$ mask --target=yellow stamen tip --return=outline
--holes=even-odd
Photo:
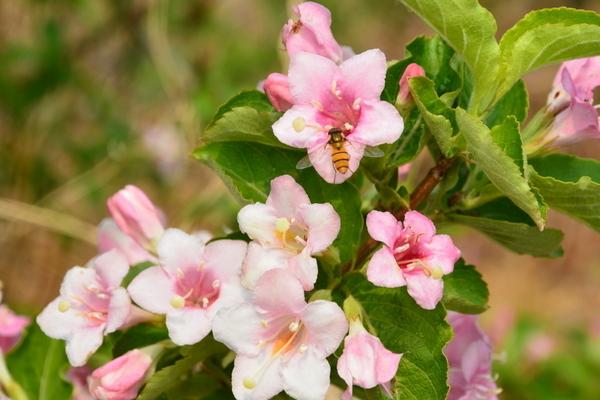
[[[278,218],[276,221],[275,226],[276,230],[281,233],[285,233],[290,227],[290,223],[287,218]]]
[[[71,305],[68,301],[64,300],[61,300],[58,305],[58,310],[63,313],[69,310],[71,306]]]
[[[252,389],[256,387],[256,383],[250,378],[246,378],[243,380],[243,384],[246,389]]]
[[[444,274],[442,269],[439,267],[434,267],[430,269],[431,275],[431,277],[435,279],[440,279],[442,278]]]
[[[178,295],[175,295],[171,300],[170,302],[171,306],[178,309],[183,307],[185,303],[185,302],[184,298]]]
[[[300,117],[298,117],[293,120],[292,125],[294,129],[297,133],[299,133],[304,130],[306,126],[306,122],[304,118]]]

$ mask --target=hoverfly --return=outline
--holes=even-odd
[[[331,157],[333,166],[336,171],[344,175],[349,169],[350,155],[346,149],[346,145],[353,145],[347,142],[344,132],[341,128],[332,128],[328,131],[329,139],[325,146],[325,147],[329,146],[331,151]],[[384,155],[383,151],[375,147],[367,146],[364,152],[364,157],[369,157],[378,158]],[[304,169],[312,166],[308,156],[308,154],[298,162],[296,166],[297,169]]]

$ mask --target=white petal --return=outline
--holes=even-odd
[[[201,239],[193,235],[190,235],[178,229],[171,228],[166,230],[158,243],[157,247],[160,263],[166,268],[171,271],[175,271],[178,269],[196,268],[201,262],[204,246]]]
[[[283,390],[283,383],[280,372],[281,358],[271,359],[269,353],[265,351],[254,357],[249,357],[241,355],[237,355],[234,364],[234,368],[232,374],[232,388],[234,396],[238,400],[266,400],[270,399]],[[250,389],[243,383],[253,383],[255,386]]]
[[[84,365],[88,358],[101,346],[103,339],[103,335],[104,325],[98,325],[100,326],[80,330],[74,333],[72,337],[67,340],[66,350],[67,356],[71,365],[76,367]]]
[[[240,305],[221,309],[216,315],[213,324],[213,333],[215,340],[225,344],[236,353],[254,357],[257,356],[261,349],[258,344],[262,327],[260,317],[253,306],[249,304],[242,304]]]
[[[205,310],[200,309],[185,308],[171,311],[167,314],[166,321],[170,339],[176,344],[181,346],[194,344],[200,342],[203,338],[207,336],[211,329],[211,322]]]
[[[288,395],[299,400],[320,400],[324,399],[330,383],[330,367],[326,359],[322,358],[310,349],[304,352],[298,352],[287,362],[282,367],[281,371],[284,383],[284,389]]]

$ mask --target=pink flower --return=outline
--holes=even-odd
[[[347,323],[343,311],[335,303],[322,300],[306,303],[302,286],[287,270],[275,269],[264,274],[257,284],[251,303],[243,303],[220,311],[215,320],[213,331],[215,338],[225,344],[237,353],[232,376],[233,393],[237,400],[259,400],[271,398],[283,390],[294,399],[319,399],[324,397],[329,385],[330,367],[326,358],[336,350],[347,331]]]
[[[142,190],[133,185],[127,185],[126,187],[115,194],[107,202],[108,208],[114,220],[121,230],[127,235],[131,237],[146,249],[150,250],[154,248],[156,243],[160,238],[164,231],[163,217],[161,213],[148,198]]]
[[[350,177],[357,169],[366,147],[395,142],[401,135],[403,128],[403,120],[394,106],[379,99],[384,86],[386,71],[386,57],[379,49],[372,49],[350,58],[339,66],[329,59],[315,54],[299,53],[292,58],[289,70],[289,81],[294,105],[273,126],[274,135],[282,142],[292,147],[306,148],[311,162],[319,174],[329,183],[341,183]],[[337,129],[342,139],[339,146],[349,155],[348,166],[339,163],[336,168],[332,160],[332,152],[336,148],[329,143],[332,137],[329,132],[333,129]]]
[[[379,385],[387,386],[396,374],[400,360],[403,355],[393,353],[386,349],[378,338],[372,335],[367,331],[359,320],[353,320],[350,325],[350,332],[344,342],[344,350],[341,356],[338,360],[337,367],[338,374],[346,383],[348,387],[343,396],[343,400],[350,400],[352,397],[352,386],[355,385],[369,389]]]
[[[136,241],[131,237],[122,232],[112,218],[104,218],[98,227],[97,234],[98,249],[100,253],[107,252],[114,249],[120,252],[128,261],[129,265],[135,265],[142,262],[149,261],[156,262],[156,257],[151,254],[146,250]]]
[[[397,99],[397,104],[405,104],[411,101],[412,97],[411,96],[409,85],[409,80],[414,77],[425,76],[425,72],[423,68],[419,65],[415,63],[410,63],[406,68],[399,82],[399,93]]]
[[[477,316],[471,315],[465,315],[453,312],[448,312],[448,320],[454,331],[454,337],[444,350],[450,365],[449,379],[450,389],[448,400],[493,400],[497,399],[498,390],[495,382],[491,375],[492,350],[488,337],[482,332],[477,323]]]
[[[26,317],[14,314],[6,305],[0,305],[0,350],[4,353],[9,353],[19,341],[25,329],[30,323],[30,319]]]
[[[94,398],[89,391],[87,383],[88,377],[91,375],[92,371],[88,366],[78,367],[70,368],[67,374],[67,378],[73,386],[73,391],[72,400],[94,400]]]
[[[330,59],[335,63],[339,63],[343,60],[344,54],[344,50],[336,41],[331,31],[331,14],[329,10],[320,4],[313,2],[304,2],[294,7],[294,13],[297,19],[294,22],[291,18],[283,28],[282,37],[283,44],[291,58],[300,52],[307,52],[317,54]]]
[[[398,167],[397,172],[397,176],[399,181],[402,181],[406,180],[409,174],[412,167],[412,163],[408,163]]]
[[[271,73],[263,83],[263,89],[272,104],[278,111],[282,112],[287,110],[292,107],[293,101],[291,93],[289,88],[288,77],[280,73]]]
[[[130,313],[131,308],[130,299],[125,289],[120,286],[121,282],[129,270],[129,266],[125,258],[116,251],[112,251],[103,254],[92,260],[86,268],[75,266],[66,273],[60,289],[60,296],[50,303],[37,318],[37,322],[42,330],[49,336],[56,339],[63,339],[67,341],[66,350],[71,365],[80,366],[84,364],[89,356],[99,348],[103,340],[103,336],[119,329],[126,321]]]
[[[298,278],[306,290],[312,290],[317,277],[317,262],[312,256],[327,249],[336,238],[340,230],[340,217],[330,204],[312,204],[303,188],[289,175],[283,175],[271,180],[271,190],[265,204],[259,203],[245,206],[238,214],[238,222],[241,230],[256,242],[250,244],[247,257],[244,263],[242,281],[246,287],[252,288],[263,273],[274,268],[287,268]]]
[[[563,63],[554,80],[553,90],[550,94],[548,100],[548,109],[556,115],[554,122],[546,139],[552,141],[558,145],[575,143],[583,140],[600,138],[600,126],[597,108],[593,106],[594,94],[594,89],[600,85],[600,56],[574,60]]]
[[[201,340],[210,332],[214,316],[220,308],[239,301],[242,295],[239,278],[243,258],[246,252],[246,243],[242,241],[221,240],[205,245],[199,236],[190,235],[178,229],[167,229],[157,246],[160,266],[151,267],[138,274],[127,288],[131,296],[140,307],[157,314],[166,314],[166,323],[171,340],[178,345],[194,344]]]
[[[405,214],[404,224],[400,222],[389,212],[372,211],[367,216],[367,229],[372,238],[383,243],[383,247],[375,253],[368,264],[367,277],[375,285],[393,288],[407,285],[408,292],[423,309],[434,309],[443,296],[443,275],[451,273],[455,263],[460,257],[460,251],[454,245],[450,237],[446,235],[436,235],[435,225],[427,217],[416,211],[410,211]]]
[[[140,350],[135,349],[126,353],[102,366],[94,371],[89,379],[89,390],[96,399],[107,400],[130,400],[135,399],[140,388],[152,363],[152,358]]]

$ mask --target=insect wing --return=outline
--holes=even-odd
[[[382,150],[376,147],[367,146],[365,149],[364,154],[365,157],[378,158],[383,157],[385,154]]]
[[[296,168],[300,170],[308,168],[312,166],[308,155],[307,155],[300,159],[296,165]]]

